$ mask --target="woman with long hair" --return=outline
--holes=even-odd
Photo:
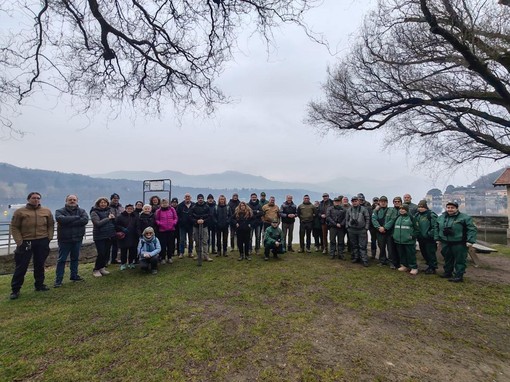
[[[244,259],[251,260],[249,253],[250,235],[253,216],[253,213],[250,207],[244,202],[240,202],[239,206],[235,210],[235,212],[232,221],[235,227],[236,231],[237,239],[237,243],[240,255],[238,259],[240,261]]]

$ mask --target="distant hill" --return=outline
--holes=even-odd
[[[470,185],[470,187],[473,187],[481,189],[494,189],[493,182],[505,171],[506,167],[486,175],[482,176]]]
[[[118,171],[102,174],[93,174],[97,178],[142,180],[155,179],[171,179],[173,185],[185,187],[202,187],[207,184],[210,188],[226,189],[235,189],[241,187],[250,189],[269,190],[305,190],[309,193],[321,194],[328,191],[332,196],[343,195],[351,196],[360,192],[364,193],[367,198],[384,194],[394,196],[409,193],[417,200],[423,198],[430,187],[430,183],[427,179],[416,177],[398,177],[394,178],[386,177],[382,174],[376,174],[386,179],[374,179],[374,174],[361,174],[355,178],[348,177],[334,178],[325,182],[315,183],[308,183],[298,179],[294,182],[283,182],[271,180],[261,176],[256,176],[239,172],[229,171],[214,174],[196,175],[190,175],[177,171],[167,170],[162,172],[139,171]]]

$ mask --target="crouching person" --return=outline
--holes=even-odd
[[[278,254],[283,254],[285,251],[285,238],[282,230],[278,226],[279,223],[277,219],[274,219],[269,227],[265,230],[264,239],[264,259],[265,261],[269,260],[269,255],[272,251],[274,258],[278,258]]]
[[[147,272],[151,272],[153,274],[157,274],[159,256],[158,256],[161,251],[161,247],[160,243],[158,239],[155,235],[153,227],[147,227],[143,232],[142,236],[139,241],[138,248],[137,252],[139,257],[139,261],[141,269]]]

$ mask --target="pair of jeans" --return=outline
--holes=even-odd
[[[65,271],[65,267],[66,263],[68,257],[70,257],[70,279],[72,280],[77,278],[78,274],[79,255],[82,243],[82,240],[78,241],[68,242],[58,242],[58,257],[56,269],[56,276],[55,283],[62,283]]]
[[[179,227],[179,252],[180,254],[184,254],[186,243],[186,239],[188,239],[188,254],[191,254],[193,250],[193,226],[183,226]]]

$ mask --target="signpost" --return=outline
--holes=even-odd
[[[157,179],[155,180],[143,180],[143,202],[146,203],[151,199],[149,198],[156,195],[160,197],[168,197],[169,201],[171,197],[171,179]]]

